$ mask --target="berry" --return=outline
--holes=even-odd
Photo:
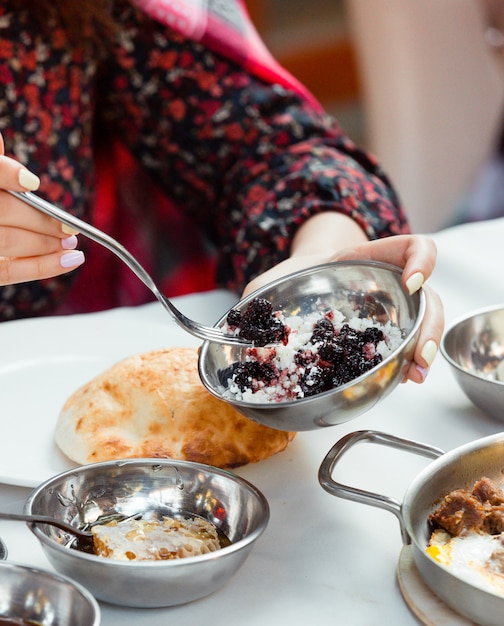
[[[313,343],[329,341],[333,338],[335,334],[335,330],[333,325],[331,321],[327,318],[323,318],[315,323],[313,333],[311,338],[311,342]]]
[[[231,327],[234,328],[239,327],[241,320],[242,317],[240,312],[239,311],[235,309],[231,309],[228,314],[226,320],[227,324]]]
[[[274,368],[269,364],[252,361],[250,362],[246,362],[238,363],[234,372],[234,381],[242,392],[250,388],[257,388],[257,383],[261,382],[268,386],[275,379],[275,373]]]
[[[270,343],[279,343],[286,342],[288,333],[287,329],[280,319],[273,314],[273,308],[271,303],[265,299],[261,298],[255,298],[250,303],[236,326],[239,326],[239,336],[243,338],[251,341],[258,346],[264,346]]]

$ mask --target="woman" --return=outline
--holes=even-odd
[[[280,274],[329,260],[365,258],[387,261],[404,268],[404,283],[413,292],[431,275],[437,251],[428,238],[410,236],[407,221],[389,182],[371,156],[358,149],[306,91],[270,57],[254,31],[239,0],[211,1],[207,10],[199,0],[151,0],[69,3],[64,0],[5,0],[0,7],[0,61],[1,73],[0,122],[7,156],[0,158],[0,189],[37,190],[49,200],[117,235],[134,252],[146,256],[153,241],[164,243],[172,235],[170,247],[189,234],[202,233],[216,253],[216,284],[246,293]],[[76,237],[3,191],[0,196],[0,286],[0,319],[6,320],[55,312],[68,295],[75,269],[85,261]],[[173,236],[171,207],[156,201],[150,205],[146,190],[134,208],[135,224],[130,228],[131,214],[109,202],[104,218],[104,200],[92,194],[102,176],[116,167],[116,136],[192,224],[191,230],[184,226]],[[421,383],[436,352],[442,330],[442,310],[438,297],[429,291],[429,310],[408,377]],[[97,289],[106,264],[95,272],[86,295]],[[90,248],[87,265],[99,254]],[[191,239],[190,256],[200,253]],[[119,182],[119,186],[132,182],[129,175]],[[156,251],[149,258],[154,262],[160,257]]]

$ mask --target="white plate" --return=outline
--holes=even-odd
[[[143,307],[118,309],[101,313],[22,320],[0,324],[0,399],[2,411],[0,433],[0,482],[27,487],[34,487],[58,473],[76,466],[60,452],[54,442],[54,427],[61,408],[73,391],[99,373],[124,357],[151,349],[179,346],[197,346],[201,343],[176,325],[158,304]],[[202,303],[207,315],[225,310],[229,302],[216,291],[218,304],[207,296],[200,296],[200,303],[194,296],[189,302],[193,314],[199,310],[198,320],[202,319]],[[211,317],[212,323],[219,317],[220,313]]]

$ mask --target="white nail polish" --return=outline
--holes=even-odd
[[[63,268],[67,269],[76,267],[80,265],[84,262],[85,258],[83,252],[75,250],[64,254],[60,257],[60,263]]]
[[[424,282],[424,275],[420,272],[415,272],[406,282],[406,286],[410,295],[411,295],[417,291],[421,288]]]
[[[430,367],[436,356],[438,349],[437,344],[432,340],[428,340],[425,344],[421,352],[421,356],[426,362],[429,368]]]
[[[18,181],[21,186],[25,189],[29,191],[34,191],[38,189],[40,185],[40,180],[35,174],[24,168],[20,168],[18,175]]]
[[[61,245],[63,249],[68,250],[73,250],[77,247],[78,243],[77,237],[74,235],[72,235],[67,238],[61,240]]]

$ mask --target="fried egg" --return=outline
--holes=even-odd
[[[426,551],[435,561],[447,567],[449,571],[466,582],[489,592],[504,595],[504,534],[492,535],[472,531],[459,536],[453,537],[444,530],[438,529],[433,532]]]

